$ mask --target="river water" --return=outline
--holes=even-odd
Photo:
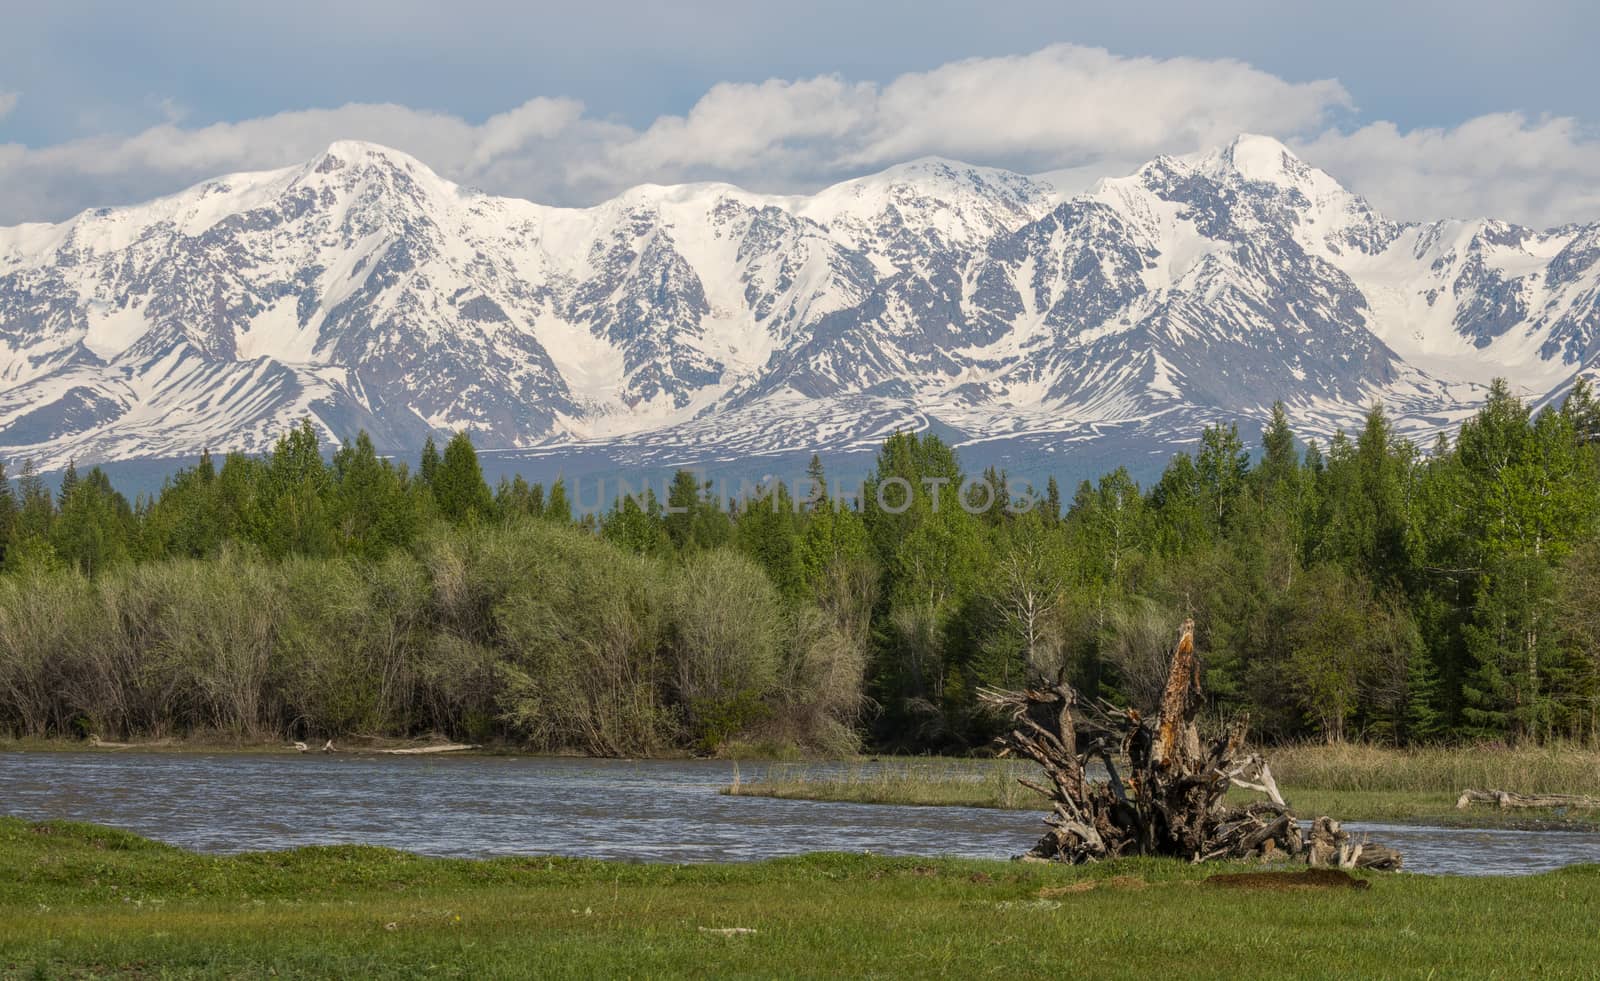
[[[720,761],[609,761],[531,757],[177,754],[122,753],[0,753],[0,814],[32,819],[61,818],[105,824],[198,851],[235,852],[321,844],[381,845],[430,855],[472,857],[542,854],[663,862],[736,861],[815,851],[1006,858],[1028,849],[1041,831],[1039,813],[956,807],[913,807],[782,800],[718,794],[733,778],[733,764]],[[1407,870],[1432,873],[1522,874],[1600,859],[1600,834],[1565,831],[1472,830],[1346,823],[1346,828],[1401,850]],[[743,780],[760,778],[762,765],[740,764]]]

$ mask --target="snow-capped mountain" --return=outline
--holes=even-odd
[[[930,158],[803,196],[758,195],[728,185],[642,186],[590,209],[556,208],[462,189],[401,152],[343,141],[303,166],[220,178],[145,206],[88,211],[65,223],[0,229],[0,459],[34,456],[42,464],[175,457],[210,448],[260,450],[301,418],[312,417],[335,442],[365,428],[383,448],[412,452],[427,433],[469,428],[480,447],[606,447],[657,460],[864,446],[898,427],[942,426],[962,440],[1089,441],[1117,426],[1159,440],[1192,438],[1200,419],[1259,417],[1280,398],[1306,433],[1329,433],[1381,399],[1418,434],[1460,419],[1496,374],[1540,400],[1600,361],[1600,225],[1537,231],[1491,220],[1394,223],[1270,138],[1246,136],[1212,153],[1163,158],[1070,199],[1025,176]]]

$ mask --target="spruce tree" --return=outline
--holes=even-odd
[[[329,556],[337,550],[337,542],[329,507],[330,472],[322,458],[317,431],[311,420],[307,419],[279,439],[260,476],[260,519],[264,522],[258,539],[270,556],[279,557],[294,554],[309,556]]]
[[[542,517],[546,520],[563,525],[571,523],[573,519],[572,506],[569,500],[564,479],[559,474],[552,484],[542,510]]]
[[[455,434],[447,445],[441,461],[431,482],[441,515],[456,523],[487,518],[492,514],[493,504],[492,496],[483,476],[475,450],[467,433],[462,431]]]
[[[94,576],[128,558],[133,513],[125,498],[115,491],[106,475],[98,466],[80,481],[75,473],[69,495],[63,501],[61,510],[51,529],[50,542],[55,553],[60,559],[86,576]]]
[[[426,437],[420,457],[418,475],[420,480],[425,484],[431,486],[435,480],[440,464],[440,457],[433,437],[431,434]]]
[[[66,502],[79,483],[79,477],[74,460],[69,460],[66,468],[63,473],[57,495],[58,509],[63,508]]]
[[[19,510],[14,541],[21,541],[29,539],[43,540],[48,537],[50,526],[55,514],[54,502],[43,479],[38,472],[32,458],[28,458],[24,462],[18,477]]]
[[[1407,691],[1404,739],[1411,744],[1428,742],[1438,737],[1443,729],[1444,717],[1438,706],[1439,694],[1439,673],[1427,651],[1421,650],[1414,653],[1407,663]]]
[[[694,542],[693,531],[701,503],[701,484],[692,472],[680,469],[674,473],[667,495],[667,512],[664,519],[666,533],[674,549],[680,552],[686,551]]]
[[[622,548],[638,554],[655,554],[664,550],[668,541],[660,506],[652,490],[646,489],[642,502],[633,494],[620,495],[602,521],[601,536]]]

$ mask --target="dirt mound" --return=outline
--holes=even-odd
[[[1370,888],[1370,883],[1343,870],[1324,868],[1312,868],[1294,872],[1257,872],[1222,874],[1211,876],[1204,880],[1205,885],[1214,887],[1284,891],[1342,889],[1366,890]]]
[[[1099,888],[1133,890],[1144,889],[1147,884],[1145,880],[1137,877],[1119,875],[1102,880],[1086,880],[1062,886],[1050,887],[1043,887],[1036,892],[1039,898],[1055,898],[1071,894],[1083,893]]]

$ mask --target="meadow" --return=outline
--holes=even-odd
[[[1206,879],[1240,869],[1137,859],[1090,867],[825,854],[747,864],[654,865],[530,857],[478,861],[431,859],[377,848],[337,847],[220,857],[193,854],[98,826],[0,820],[0,976],[318,977],[741,976],[1143,976],[1180,970],[1189,977],[1585,976],[1600,962],[1600,936],[1591,928],[1600,905],[1600,866],[1577,867],[1543,875],[1497,879],[1372,875],[1324,888],[1283,888],[1294,879],[1273,878],[1232,889]]]

